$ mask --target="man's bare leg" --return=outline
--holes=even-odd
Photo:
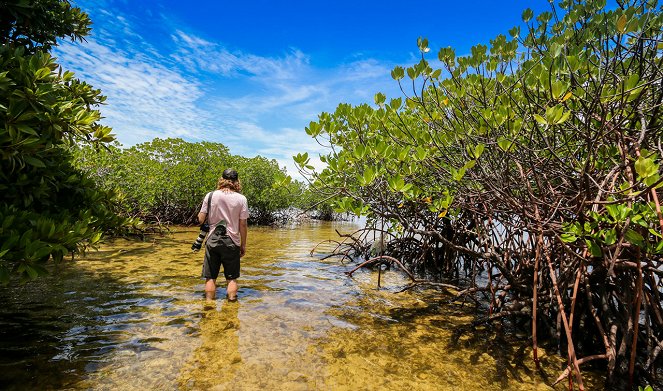
[[[227,293],[227,298],[232,301],[236,299],[237,297],[238,286],[236,280],[232,279],[234,280],[228,280]]]
[[[215,279],[208,279],[206,280],[205,289],[205,295],[207,300],[213,300],[215,299],[216,291],[216,284]]]

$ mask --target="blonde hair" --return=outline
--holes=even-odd
[[[228,189],[238,193],[241,193],[241,183],[239,179],[235,181],[230,180],[222,178],[221,176],[218,180],[217,185],[217,190]]]

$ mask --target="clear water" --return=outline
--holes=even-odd
[[[322,253],[309,255],[314,246],[325,239],[338,239],[335,229],[349,234],[357,227],[348,223],[313,223],[290,229],[250,228],[247,254],[243,259],[238,303],[229,303],[222,299],[207,303],[204,298],[204,281],[199,278],[203,253],[190,253],[190,245],[197,235],[196,229],[176,228],[171,235],[148,242],[115,240],[88,254],[87,258],[60,263],[50,276],[29,284],[0,288],[0,389],[196,390],[200,389],[243,390],[548,390],[564,365],[564,359],[542,350],[542,370],[532,364],[530,343],[526,338],[505,340],[501,333],[484,328],[458,333],[457,326],[473,318],[466,308],[448,304],[449,298],[439,292],[422,290],[395,293],[408,282],[394,270],[382,273],[382,289],[377,289],[377,272],[358,271],[351,280],[343,274],[354,265],[343,264],[338,257],[321,261]],[[587,375],[585,389],[601,389],[600,382]],[[217,296],[223,299],[226,290],[220,285]]]

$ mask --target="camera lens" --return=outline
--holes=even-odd
[[[201,249],[202,245],[203,242],[206,236],[206,232],[201,230],[198,236],[195,241],[192,245],[191,247],[192,251],[197,251]]]

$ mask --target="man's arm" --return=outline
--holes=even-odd
[[[200,212],[198,214],[198,218],[199,224],[203,224],[205,221],[208,213],[210,213],[209,209],[211,198],[213,193],[208,193],[208,195],[203,199],[203,203],[202,203]],[[205,210],[205,212],[202,211]]]
[[[241,241],[240,250],[240,257],[244,256],[246,251],[247,235],[247,219],[240,219],[240,223],[239,225]]]

